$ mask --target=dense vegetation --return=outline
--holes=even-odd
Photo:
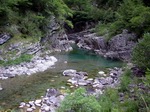
[[[55,16],[62,21],[66,21],[65,17],[70,16],[71,16],[71,11],[63,1],[63,0],[22,0],[0,0],[0,18],[1,16],[0,23],[0,32],[8,32],[15,36],[15,35],[20,34],[22,34],[21,37],[30,37],[35,38],[40,37],[43,35],[47,25],[51,16]]]
[[[145,33],[143,39],[144,40],[141,40],[135,48],[133,54],[133,62],[139,66],[140,67],[144,69],[149,68],[150,68],[150,34],[149,33]]]
[[[0,32],[8,32],[12,34],[12,35],[16,35],[17,32],[21,33],[23,37],[40,37],[45,34],[44,33],[49,22],[50,17],[54,15],[57,19],[67,23],[68,24],[72,27],[73,27],[70,21],[74,24],[73,25],[79,22],[86,22],[90,21],[99,22],[100,27],[105,25],[102,24],[108,25],[107,29],[112,34],[110,35],[115,34],[121,32],[122,29],[129,29],[127,30],[136,32],[139,36],[142,36],[144,32],[149,32],[150,30],[149,26],[150,24],[150,11],[149,2],[146,0],[91,0],[41,0],[35,1],[37,0],[0,0],[0,14],[1,18],[0,23]],[[101,32],[101,30],[98,31]]]

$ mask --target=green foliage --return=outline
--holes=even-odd
[[[37,16],[35,13],[31,12],[26,12],[25,17],[21,19],[21,20],[19,24],[19,30],[23,35],[24,33],[23,37],[29,37],[30,36],[31,37],[38,38],[42,37],[42,31],[39,29],[41,25],[41,21],[45,18],[41,16]]]
[[[97,14],[96,15],[97,18],[100,13],[99,20],[106,24],[110,22],[111,22],[111,24],[108,29],[109,29],[109,36],[112,36],[116,34],[121,33],[123,29],[128,29],[130,31],[134,32],[139,36],[140,36],[145,32],[149,32],[150,30],[150,7],[148,7],[140,0],[125,0],[119,1],[115,0],[113,4],[112,0],[106,1],[101,0],[96,2],[98,2],[99,3],[99,7],[97,11],[101,12]],[[100,3],[105,4],[104,6],[102,5],[100,5]],[[112,6],[115,6],[115,8],[112,8]],[[120,6],[118,5],[119,3],[120,5]],[[112,5],[107,5],[110,4]],[[105,9],[106,8],[108,9]]]
[[[145,68],[143,69],[150,68],[150,34],[149,33],[145,33],[143,37],[143,38],[134,49],[133,54],[133,58],[132,58],[134,63],[140,67]]]
[[[82,21],[87,21],[91,19],[90,11],[92,10],[93,6],[92,5],[92,1],[90,0],[64,0],[64,1],[67,5],[68,6],[73,10],[73,17],[70,18],[70,20],[74,23],[76,23]]]
[[[146,31],[149,31],[150,19],[150,7],[146,7],[142,2],[143,1],[137,0],[124,0],[120,7],[119,8],[116,13],[116,21],[120,21],[118,22],[122,24],[120,24],[122,28],[120,30],[125,28],[131,31],[133,31],[137,33],[139,35],[140,35]],[[120,27],[119,24],[118,26]]]
[[[78,112],[100,112],[100,110],[101,106],[98,103],[94,96],[89,96],[84,93],[86,93],[85,89],[81,88],[78,89],[73,93],[67,96],[63,102],[62,101],[60,108],[59,106],[58,112],[67,112],[71,111]]]
[[[18,112],[13,109],[10,109],[4,110],[0,105],[0,112]]]
[[[150,90],[150,69],[147,69],[145,76],[145,77],[142,78],[142,82],[143,82],[145,89],[143,90],[141,89],[137,95],[138,99],[138,105],[142,108],[139,108],[139,111],[142,112],[149,112],[150,110],[150,95],[148,91]]]
[[[146,86],[150,87],[150,69],[147,69],[145,76],[145,80],[143,81]]]
[[[70,26],[71,24],[71,23],[66,20],[66,17],[71,16],[72,16],[72,11],[68,7],[63,1],[64,0],[37,0],[39,1],[31,0],[0,0],[0,17],[1,15],[0,24],[0,33],[7,32],[13,34],[11,35],[15,35],[12,29],[10,29],[12,25],[13,26],[16,25],[17,30],[21,33],[23,37],[30,37],[37,38],[42,37],[42,36],[45,32],[46,27],[50,21],[49,22],[49,18],[54,15],[57,19],[58,20],[62,21],[62,24],[65,20]],[[10,27],[9,30],[7,30],[8,28],[6,27]]]
[[[131,74],[131,70],[127,69],[124,73],[121,78],[120,88],[119,91],[124,92],[128,91],[128,85],[129,85],[131,81],[131,76],[130,78]]]
[[[25,55],[21,55],[18,59],[17,57],[15,60],[1,61],[0,60],[0,65],[5,66],[15,65],[19,64],[23,62],[28,62],[32,59],[32,55],[24,54]]]
[[[119,103],[118,100],[119,102],[118,97],[118,91],[115,89],[110,88],[106,89],[106,91],[99,97],[98,101],[101,106],[100,111],[101,112],[111,112],[117,110],[118,110],[117,105],[115,105]]]
[[[95,29],[95,31],[96,31],[98,35],[102,36],[106,34],[108,34],[108,32],[109,24],[98,24]]]
[[[123,112],[137,112],[138,110],[138,102],[133,100],[129,98],[128,99],[124,99],[126,100],[122,103],[120,103],[121,109]]]

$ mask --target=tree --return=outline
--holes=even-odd
[[[146,68],[150,68],[150,33],[146,33],[145,32],[144,37],[137,45],[134,49],[133,54],[133,63],[134,63],[140,67],[146,69]]]

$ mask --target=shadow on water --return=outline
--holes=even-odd
[[[0,81],[1,84],[4,89],[5,90],[0,91],[0,106],[4,107],[5,108],[11,108],[18,107],[19,103],[23,101],[28,102],[26,101],[33,100],[39,98],[45,94],[45,90],[52,87],[59,88],[62,86],[65,86],[67,78],[63,76],[62,77],[62,72],[66,69],[75,69],[79,71],[84,71],[91,75],[96,75],[99,70],[103,70],[107,68],[116,67],[120,67],[124,64],[122,62],[118,61],[108,60],[99,56],[94,54],[94,53],[88,51],[75,48],[73,51],[66,53],[55,53],[53,54],[58,60],[54,66],[53,67],[53,68],[41,73],[39,73],[29,76],[20,76],[10,79],[2,81]]]

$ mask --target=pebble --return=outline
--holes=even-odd
[[[88,78],[87,80],[91,81],[95,80],[93,78]]]
[[[34,110],[31,108],[27,108],[27,112],[32,112]]]
[[[67,61],[64,61],[64,63],[67,63]]]
[[[0,91],[4,89],[0,87]]]
[[[46,111],[50,111],[50,107],[49,106],[45,106],[44,109]]]
[[[24,106],[22,105],[20,105],[19,108],[24,108]]]
[[[70,88],[74,88],[74,86],[70,86]]]
[[[52,82],[56,81],[52,79],[51,82]]]
[[[41,104],[35,104],[36,106],[41,107]]]
[[[82,86],[86,86],[88,84],[85,82],[78,82],[78,85]]]
[[[39,100],[37,100],[33,103],[37,104],[40,104],[42,102],[40,98]]]
[[[98,74],[100,75],[104,75],[106,73],[103,71],[99,71]]]
[[[65,89],[65,87],[63,86],[61,86],[61,89]]]
[[[20,105],[25,106],[27,104],[25,102],[21,102]]]

